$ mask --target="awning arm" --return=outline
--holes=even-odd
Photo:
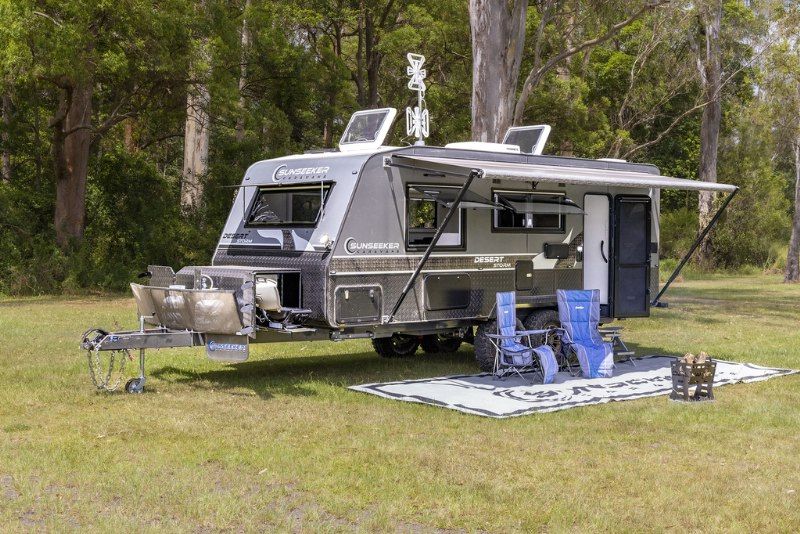
[[[733,198],[738,193],[738,189],[734,189],[728,196],[713,217],[702,231],[697,237],[693,244],[677,266],[665,284],[652,302],[650,306],[659,307],[666,307],[660,300],[661,298],[671,285],[680,273],[695,251],[718,221],[721,216]]]
[[[442,222],[439,226],[430,243],[426,249],[415,270],[410,277],[392,309],[384,324],[390,323],[399,309],[408,293],[413,286],[421,271],[425,265],[429,257],[455,212],[459,210],[459,204],[469,188],[474,178],[483,176],[483,171],[475,169],[470,172],[453,203]]]

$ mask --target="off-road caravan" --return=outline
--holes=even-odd
[[[139,349],[142,366],[145,348],[204,346],[210,359],[245,361],[251,343],[302,340],[371,339],[377,353],[386,357],[409,356],[421,346],[426,351],[454,351],[462,343],[491,333],[496,292],[514,290],[525,326],[536,329],[557,324],[555,290],[561,288],[599,288],[604,320],[648,316],[658,286],[659,190],[665,188],[719,191],[735,194],[734,186],[661,176],[654,165],[542,155],[549,126],[510,130],[506,143],[456,143],[443,147],[425,146],[391,147],[382,144],[396,113],[392,108],[358,112],[352,117],[336,151],[295,155],[257,162],[246,171],[231,208],[210,266],[187,266],[175,273],[170,267],[150,266],[148,284],[131,284],[142,328],[124,332],[88,331],[82,346],[92,352]],[[482,369],[490,369],[494,355],[476,342],[476,358]],[[140,391],[145,379],[143,374],[128,384],[128,391]]]

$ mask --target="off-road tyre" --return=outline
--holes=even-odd
[[[457,351],[460,347],[463,341],[461,337],[454,336],[450,337],[446,337],[436,334],[426,335],[422,337],[421,346],[425,353],[429,354],[444,353],[452,353]]]
[[[463,338],[463,342],[473,345],[475,341],[475,337],[474,328],[470,326],[466,329],[465,334]]]
[[[541,330],[560,327],[560,322],[558,314],[556,310],[548,309],[543,309],[534,311],[526,317],[523,323],[525,330]],[[560,336],[554,336],[550,335],[547,341],[558,358],[562,353],[562,346]],[[545,343],[545,335],[536,335],[531,337],[531,342],[535,347]]]
[[[390,337],[373,339],[372,342],[375,352],[380,356],[386,358],[403,358],[412,357],[416,352],[419,347],[419,341],[417,337],[398,334],[394,334]]]
[[[476,361],[481,371],[488,372],[492,372],[494,368],[495,354],[495,348],[486,334],[495,334],[497,330],[496,320],[492,320],[478,326],[474,338],[474,351]]]

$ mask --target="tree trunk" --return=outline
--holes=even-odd
[[[247,66],[248,50],[250,46],[251,39],[247,21],[248,12],[251,5],[251,0],[246,0],[245,3],[241,34],[240,72],[238,85],[239,93],[239,99],[238,103],[239,111],[235,126],[236,140],[241,143],[244,139],[245,130],[246,100],[244,95],[244,91],[247,81]]]
[[[209,119],[206,109],[209,98],[209,92],[205,84],[199,84],[187,95],[187,116],[185,126],[184,166],[181,188],[181,206],[186,209],[194,209],[200,206],[202,198],[202,179],[208,171],[209,132]]]
[[[333,148],[334,144],[333,133],[333,117],[329,116],[324,122],[323,135],[323,148]],[[332,116],[336,103],[336,99],[338,91],[334,89],[330,89],[328,93],[328,114]]]
[[[571,70],[572,56],[559,63],[555,68],[557,78],[564,83],[563,85],[569,87],[568,83],[571,77]],[[561,140],[558,152],[559,155],[566,157],[574,157],[574,145],[572,139],[566,137]],[[580,8],[579,2],[572,2],[569,8],[569,13],[566,18],[566,28],[574,27],[574,22]],[[567,50],[573,48],[573,32],[569,31],[565,34],[564,41],[564,49]],[[515,125],[521,121],[521,116],[518,121],[515,116]],[[571,98],[566,101],[571,105],[573,101]],[[567,109],[568,114],[573,110]]]
[[[366,108],[366,99],[363,75],[364,53],[363,22],[365,13],[363,3],[361,1],[361,11],[358,19],[357,34],[356,63],[355,73],[353,73],[353,79],[356,86],[358,104],[362,108]]]
[[[704,108],[701,121],[699,179],[705,182],[717,182],[717,165],[718,147],[721,118],[721,51],[719,37],[722,15],[722,0],[714,0],[704,8],[702,15],[705,38],[705,57],[698,57],[698,65],[704,98],[707,104]],[[712,216],[713,202],[714,196],[712,192],[700,191],[698,199],[698,205],[700,232],[708,224]],[[700,247],[698,258],[701,265],[708,265],[711,260],[711,236],[710,233]]]
[[[12,104],[9,94],[3,94],[2,99],[2,123],[3,129],[0,138],[0,143],[2,143],[2,150],[0,168],[0,173],[3,182],[9,183],[11,180],[11,170],[10,141],[11,109]]]
[[[476,141],[499,142],[512,122],[524,42],[527,0],[470,0],[469,8],[472,43],[473,68],[472,107],[472,139]]]
[[[123,143],[126,150],[130,154],[135,153],[137,149],[135,140],[134,135],[134,118],[129,118],[124,121],[123,128]]]
[[[795,139],[794,149],[795,171],[795,191],[794,208],[792,229],[786,265],[785,276],[785,282],[796,282],[800,281],[800,135]]]
[[[379,75],[379,70],[382,59],[380,52],[377,49],[377,38],[372,13],[368,10],[365,15],[365,53],[367,77],[367,107],[372,108],[377,108],[379,97],[378,89]]]
[[[57,245],[66,250],[72,243],[82,240],[85,227],[85,205],[86,183],[91,142],[91,128],[93,85],[90,81],[84,81],[74,85],[68,84],[63,86],[59,112],[51,123],[54,130],[52,151],[54,168],[56,179],[56,201],[54,219]]]
[[[181,206],[185,209],[190,210],[197,209],[202,201],[202,180],[208,171],[208,159],[210,134],[208,109],[210,94],[205,80],[201,80],[189,89],[187,97],[187,114],[185,126],[183,177],[181,185]],[[204,39],[201,43],[201,61],[208,65],[208,42]],[[203,72],[200,77],[205,78],[209,72]]]

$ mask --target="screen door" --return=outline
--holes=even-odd
[[[649,315],[650,293],[649,287],[650,265],[650,231],[651,201],[649,197],[633,196],[617,196],[615,202],[614,305],[614,317],[641,317]]]

